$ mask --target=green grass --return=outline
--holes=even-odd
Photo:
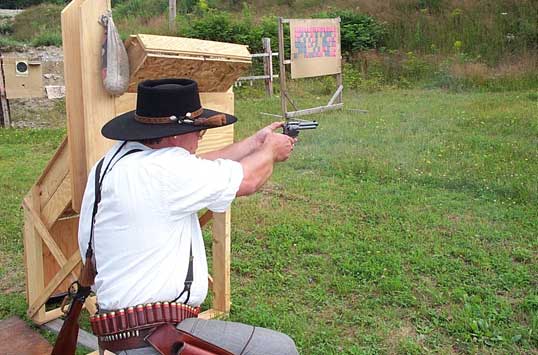
[[[278,165],[270,182],[257,195],[236,200],[232,213],[232,320],[276,329],[292,335],[303,354],[422,354],[427,353],[538,354],[538,184],[537,119],[538,102],[535,92],[492,93],[450,93],[432,90],[397,90],[363,94],[346,92],[346,107],[368,109],[368,114],[336,112],[310,117],[321,122],[318,130],[303,132],[290,160]],[[0,133],[0,222],[1,317],[24,314],[24,273],[21,235],[22,215],[18,205],[65,133],[61,130],[5,130]],[[279,98],[248,98],[246,90],[237,93],[236,112],[240,118],[235,134],[238,139],[272,121],[258,112],[279,112]],[[316,106],[327,101],[327,95],[296,92],[300,107]]]

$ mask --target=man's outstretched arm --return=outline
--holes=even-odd
[[[260,130],[251,136],[239,142],[234,143],[215,151],[204,153],[199,155],[200,158],[210,160],[215,160],[220,158],[238,161],[255,152],[256,150],[261,148],[267,136],[283,126],[283,122],[275,122]]]

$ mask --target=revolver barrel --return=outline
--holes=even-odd
[[[316,129],[318,126],[318,122],[316,121],[289,121],[284,125],[283,129],[283,133],[291,137],[297,137],[299,133],[300,130],[312,129]]]

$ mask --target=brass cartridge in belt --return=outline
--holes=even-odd
[[[133,328],[137,326],[138,324],[137,316],[136,315],[133,307],[128,307],[127,312],[127,319],[129,328]]]
[[[155,322],[162,322],[164,318],[163,315],[162,310],[162,306],[160,302],[156,302],[153,308],[153,310],[154,318]]]
[[[145,307],[145,312],[147,324],[151,324],[155,322],[155,317],[153,311],[153,305],[150,303],[148,303]]]
[[[118,312],[118,326],[119,330],[124,330],[128,328],[127,318],[124,309],[120,309]]]

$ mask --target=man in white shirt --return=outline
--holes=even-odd
[[[203,240],[197,216],[198,211],[205,208],[215,212],[225,212],[235,197],[253,194],[265,183],[272,173],[274,163],[288,160],[296,139],[275,132],[282,124],[276,123],[266,127],[247,139],[219,150],[195,156],[198,142],[207,129],[232,124],[237,120],[234,116],[201,108],[196,82],[186,79],[146,80],[139,85],[136,110],[114,118],[102,128],[103,136],[120,141],[106,154],[99,168],[94,167],[90,173],[81,209],[79,231],[79,244],[83,259],[90,244],[93,251],[96,270],[95,289],[101,314],[107,314],[108,319],[96,318],[95,329],[101,327],[96,335],[113,334],[99,337],[101,347],[131,355],[158,354],[155,350],[142,341],[134,345],[120,342],[126,328],[121,326],[121,322],[128,320],[128,311],[137,316],[137,329],[148,328],[152,323],[149,317],[164,317],[163,321],[174,321],[170,310],[176,303],[189,305],[191,313],[179,318],[179,328],[235,354],[298,354],[292,339],[285,335],[271,330],[230,322],[201,320],[194,317],[206,296],[208,272]],[[95,177],[97,169],[99,173],[98,184]]]

